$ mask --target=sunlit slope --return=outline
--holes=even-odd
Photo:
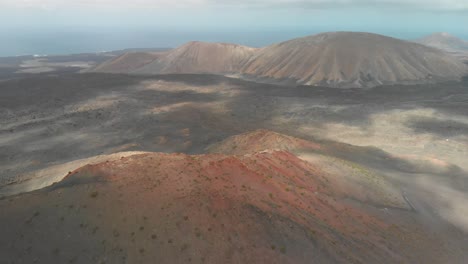
[[[461,51],[468,52],[468,42],[454,36],[448,33],[443,32],[439,33],[435,33],[424,37],[420,39],[416,40],[416,42],[432,47],[448,51],[454,52]]]
[[[256,49],[239,45],[222,43],[190,42],[180,47],[170,51],[153,61],[153,62],[133,71],[133,73],[146,74],[181,73],[229,73],[238,72],[247,60],[252,56]]]
[[[282,82],[309,85],[317,85],[337,87],[370,87],[385,84],[400,84],[423,83],[438,81],[459,79],[468,73],[467,66],[455,58],[437,49],[414,43],[380,35],[368,33],[350,32],[331,32],[295,39],[258,49],[239,45],[222,43],[190,42],[180,47],[157,55],[149,53],[135,53],[121,56],[97,67],[95,71],[138,74],[166,74],[197,73],[228,74],[264,82]]]
[[[351,86],[364,87],[395,83],[406,83],[429,82],[435,80],[458,79],[468,72],[465,64],[441,51],[421,45],[385,36],[368,33],[344,32],[333,32],[320,34],[288,41],[265,48],[258,52],[255,56],[243,69],[243,73],[254,78],[265,78],[273,80],[291,80],[300,84],[334,86],[342,87]]]
[[[161,53],[153,52],[132,52],[126,53],[121,55],[116,58],[111,59],[99,65],[91,70],[97,72],[120,73],[130,73],[135,70],[140,68],[152,62],[160,56],[162,52]]]

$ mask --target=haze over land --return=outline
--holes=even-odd
[[[465,41],[448,33],[442,32],[440,33],[435,33],[417,40],[420,43],[429,46],[437,48],[448,51],[458,52],[464,51],[468,51],[468,41]]]
[[[455,36],[445,32],[435,33],[422,38],[416,40],[416,42],[448,52],[455,56],[459,58],[466,63],[468,63],[468,42]]]
[[[468,33],[465,26],[468,22],[466,1],[462,0],[447,1],[443,0],[422,1],[418,0],[402,1],[359,1],[355,0],[343,1],[334,0],[322,1],[310,0],[262,1],[165,1],[161,0],[115,1],[100,0],[94,1],[83,0],[79,1],[37,0],[24,1],[2,0],[0,4],[0,34],[6,36],[0,44],[0,56],[10,56],[39,54],[44,55],[99,52],[129,48],[174,48],[194,40],[209,42],[220,42],[235,43],[255,47],[267,46],[282,41],[323,32],[342,31],[370,32],[408,40],[416,39],[435,32],[447,32],[468,41]]]

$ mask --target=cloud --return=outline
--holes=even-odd
[[[463,11],[468,11],[468,0],[176,0],[134,0],[130,1],[126,0],[0,0],[0,7],[27,8],[55,8],[78,7],[101,8],[167,8],[220,7],[224,6],[246,8],[302,8],[319,9],[359,7],[378,8],[392,8],[418,10]]]

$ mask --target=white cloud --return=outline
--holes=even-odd
[[[468,9],[468,0],[0,0],[0,7],[29,8],[49,8],[72,7],[109,8],[167,8],[202,7],[232,6],[239,7],[263,7],[261,8],[276,7],[307,8],[322,8],[359,7],[388,7],[428,10],[463,11]]]

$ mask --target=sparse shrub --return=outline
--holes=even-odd
[[[287,253],[286,252],[286,248],[287,247],[283,246],[280,248],[280,252],[283,254]]]
[[[188,244],[183,244],[181,247],[181,251],[185,251],[189,246]]]

